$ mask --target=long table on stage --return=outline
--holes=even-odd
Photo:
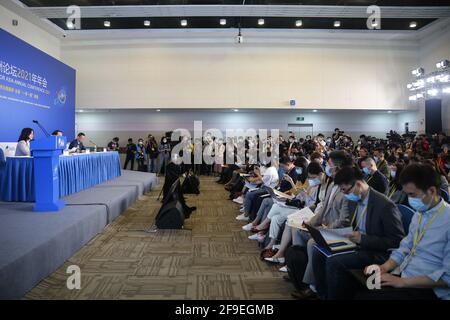
[[[60,198],[87,189],[96,185],[121,176],[121,170],[119,154],[116,152],[97,152],[99,153],[80,154],[65,156],[60,156],[58,169]],[[32,157],[8,157],[6,160],[6,165],[0,178],[0,200],[7,202],[35,202],[35,196],[34,168]]]

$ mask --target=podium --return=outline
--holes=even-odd
[[[66,137],[50,136],[42,139],[31,141],[31,149],[33,157],[35,188],[35,196],[36,200],[34,210],[38,212],[59,211],[64,207],[64,203],[59,196],[59,174],[58,172],[59,158],[66,145]]]

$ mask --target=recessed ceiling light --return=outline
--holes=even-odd
[[[78,110],[78,112],[82,113],[83,112],[85,111],[83,110]]]
[[[238,112],[240,110],[238,109],[233,109],[234,112]]]
[[[156,112],[160,112],[162,110],[160,109],[156,109]]]
[[[319,111],[316,109],[313,110],[314,114],[315,113]]]
[[[67,21],[66,25],[68,29],[74,29],[75,25],[74,27],[73,21]]]
[[[338,28],[341,27],[341,21],[334,21],[334,27]]]
[[[390,110],[386,112],[389,113],[389,114],[393,112]]]
[[[416,21],[412,21],[412,23],[411,21],[409,27],[412,28],[416,28],[417,26],[417,22]]]
[[[182,21],[181,19],[181,25],[182,27],[186,27],[187,25],[187,20],[183,19]]]
[[[226,25],[227,22],[226,19],[220,19],[220,25]]]
[[[149,27],[150,27],[151,23],[150,20],[145,20],[144,22],[144,26]]]
[[[297,27],[301,27],[303,25],[302,20],[296,20],[295,24],[296,26]]]
[[[264,19],[258,19],[258,25],[264,25],[265,22]]]
[[[107,20],[104,21],[104,26],[106,27],[110,27],[111,26],[111,22]]]

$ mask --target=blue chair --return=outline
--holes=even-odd
[[[408,233],[409,227],[410,224],[413,216],[414,216],[415,212],[414,210],[409,207],[404,205],[398,204],[397,206],[401,214],[401,217],[405,233]]]
[[[444,189],[440,189],[440,194],[444,201],[448,203],[450,203],[450,197],[448,191]]]

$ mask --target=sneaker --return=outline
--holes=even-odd
[[[240,215],[236,217],[236,220],[241,221],[249,221],[249,217],[247,217],[243,214]]]
[[[280,268],[279,271],[280,272],[287,273],[288,272],[287,267],[288,266],[284,266]]]
[[[244,213],[244,207],[240,208],[239,212],[242,213]]]
[[[265,262],[266,261],[273,263],[283,264],[285,263],[285,259],[284,257],[278,258],[269,257],[265,258]]]
[[[258,240],[258,236],[260,236],[258,234],[254,234],[250,236],[247,238],[250,240]]]
[[[253,225],[254,224],[250,223],[246,225],[241,228],[245,231],[250,231],[253,226]]]
[[[242,205],[244,200],[242,196],[237,197],[239,198],[233,199],[233,202],[237,203]]]
[[[281,247],[281,245],[273,245],[272,248],[274,250],[279,250]]]

